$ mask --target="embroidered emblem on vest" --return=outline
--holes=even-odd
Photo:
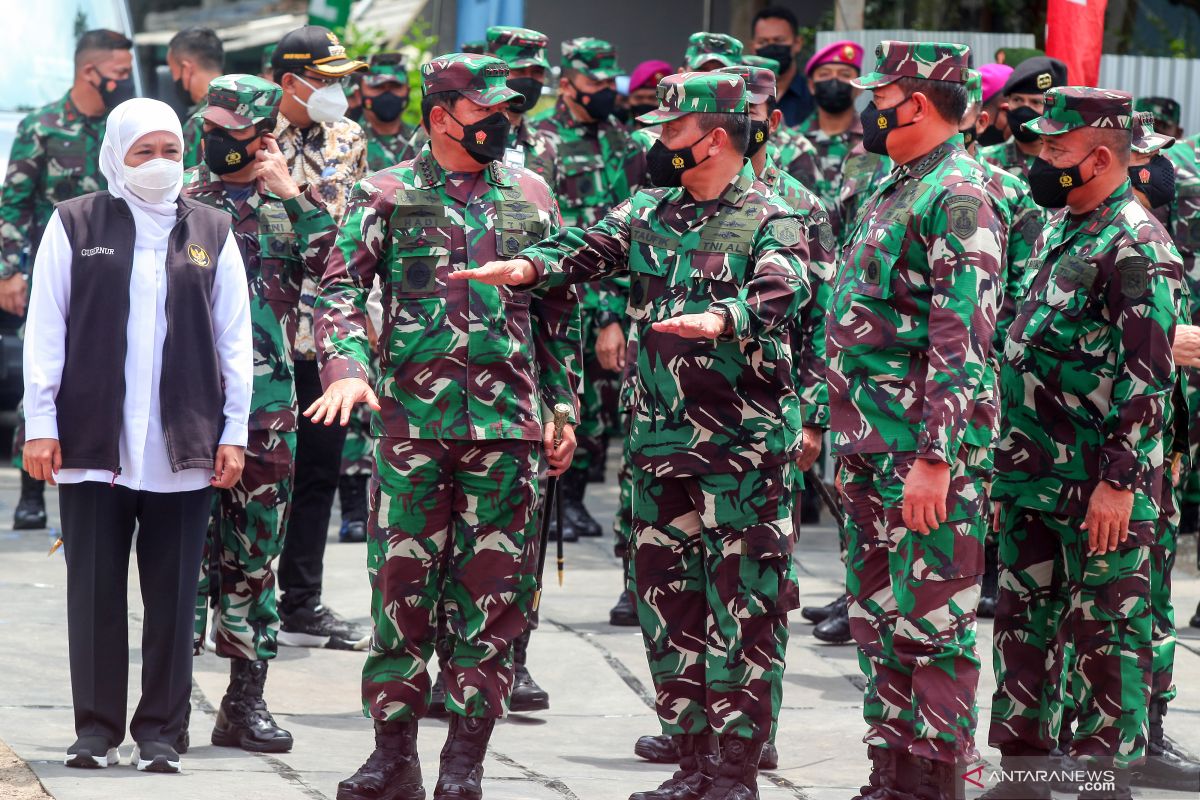
[[[203,268],[208,267],[211,262],[209,255],[205,249],[201,246],[193,243],[188,245],[187,254],[190,261],[197,266]]]

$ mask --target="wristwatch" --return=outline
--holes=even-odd
[[[713,305],[709,307],[708,311],[722,317],[724,322],[723,326],[718,338],[726,338],[732,336],[733,330],[733,324],[732,315],[728,307],[723,305]]]

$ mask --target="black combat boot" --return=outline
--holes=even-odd
[[[998,581],[999,575],[998,552],[998,543],[990,540],[985,544],[984,556],[985,560],[981,589],[981,594],[977,610],[977,618],[994,618],[998,596]]]
[[[452,713],[446,742],[441,752],[439,777],[434,792],[434,800],[482,800],[481,782],[484,770],[483,763],[488,743],[495,724],[495,718],[464,717]]]
[[[375,721],[375,749],[355,774],[339,783],[335,800],[425,800],[426,794],[422,782],[421,770],[416,745],[417,721],[402,721],[385,722]]]
[[[628,800],[701,800],[714,779],[717,766],[717,738],[714,733],[695,735],[679,735],[670,737],[679,754],[679,769],[656,789],[632,794]]]
[[[1034,780],[1038,771],[1045,771],[1055,767],[1048,754],[1022,756],[1020,757],[1002,755],[1000,765],[1002,774],[1011,777],[1003,779],[980,796],[980,800],[1051,800],[1052,790],[1050,783]]]
[[[45,483],[33,478],[22,469],[21,476],[21,494],[14,513],[13,530],[33,530],[47,528],[47,517],[44,500],[44,491]]]
[[[1179,525],[1178,536],[1183,536],[1200,532],[1200,503],[1190,502],[1191,501],[1182,503],[1181,512],[1181,519]]]
[[[614,626],[631,627],[636,627],[640,626],[635,600],[631,592],[623,591],[617,602],[610,610],[610,624]]]
[[[231,658],[231,681],[220,707],[211,739],[213,746],[236,747],[253,752],[280,753],[289,752],[293,745],[292,735],[278,726],[267,708],[263,695],[268,666],[268,661]]]
[[[853,800],[890,800],[898,789],[897,758],[896,750],[870,745],[868,745],[868,755],[871,761],[871,769],[867,784],[861,787],[858,794]]]
[[[583,502],[587,481],[587,471],[582,469],[572,468],[558,478],[557,502],[562,504],[562,516],[564,528],[564,540],[573,541],[580,537],[598,537],[602,535],[601,526],[588,512]],[[557,511],[553,511],[556,515],[554,519],[557,520]]]
[[[956,800],[965,796],[965,782],[956,762],[935,760],[905,753],[906,766],[901,769],[901,792],[910,795],[918,800]]]
[[[1187,792],[1200,796],[1200,763],[1190,754],[1183,750],[1164,733],[1164,718],[1167,708],[1167,701],[1155,700],[1149,705],[1147,759],[1141,764],[1131,768],[1131,785]]]
[[[341,526],[339,532],[339,541],[345,543],[361,543],[366,541],[368,514],[367,487],[369,476],[363,475],[344,475],[339,478],[338,491],[341,508]]]
[[[1133,796],[1130,787],[1131,774],[1129,768],[1117,768],[1110,759],[1090,759],[1082,764],[1086,776],[1077,796],[1079,800],[1132,800]]]
[[[546,710],[550,707],[548,693],[533,680],[526,666],[528,644],[532,629],[528,629],[514,641],[514,679],[510,702],[510,712],[525,712]]]
[[[845,644],[852,641],[848,611],[849,599],[844,594],[836,603],[832,613],[825,619],[813,628],[812,635],[821,641],[832,644]]]
[[[764,744],[763,740],[756,740],[725,733],[719,737],[720,756],[716,774],[711,784],[703,796],[703,800],[758,800],[758,766]]]
[[[646,735],[639,738],[635,743],[634,750],[635,755],[651,763],[662,764],[670,764],[679,763],[680,755],[676,738],[668,735]]]
[[[822,606],[806,606],[801,608],[800,613],[804,619],[815,624],[818,624],[826,619],[835,612],[838,604],[843,598],[839,597]]]
[[[606,472],[607,454],[609,442],[609,437],[605,436],[600,439],[598,446],[595,449],[589,462],[587,473],[587,483],[604,483],[606,479]]]
[[[805,526],[819,524],[821,517],[821,507],[820,495],[811,482],[806,481],[800,497],[800,523]]]

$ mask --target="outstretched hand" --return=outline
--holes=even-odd
[[[378,398],[367,382],[359,378],[346,378],[335,382],[328,387],[323,395],[314,402],[303,414],[315,424],[324,423],[327,427],[340,417],[339,424],[344,427],[348,425],[354,406],[365,401],[374,411],[380,411],[381,407]]]
[[[503,261],[491,261],[480,267],[460,270],[449,273],[449,280],[470,280],[492,285],[518,286],[532,284],[536,279],[536,272],[532,264],[523,258]]]
[[[655,331],[674,334],[684,338],[708,338],[715,339],[723,334],[725,327],[725,319],[722,315],[711,312],[704,312],[696,314],[685,314],[652,323],[652,327]]]

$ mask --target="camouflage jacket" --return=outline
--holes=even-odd
[[[541,130],[533,128],[523,116],[518,125],[511,127],[505,161],[507,165],[527,168],[539,175],[553,188],[558,186],[557,151],[552,137]]]
[[[632,195],[646,174],[645,153],[633,140],[628,130],[613,118],[595,125],[578,122],[560,99],[553,114],[537,124],[537,130],[547,136],[556,155],[556,184],[552,185],[566,225],[587,226],[598,222],[612,208]],[[609,319],[620,316],[626,305],[627,279],[610,277],[578,288],[579,300],[585,315],[601,315]]]
[[[523,252],[550,286],[587,281],[615,271],[629,271],[631,279],[627,312],[631,323],[631,352],[637,359],[631,373],[629,448],[633,464],[662,478],[738,472],[773,466],[795,457],[802,425],[800,403],[793,380],[792,334],[801,308],[809,302],[807,221],[789,209],[754,176],[748,161],[719,199],[697,204],[680,188],[642,190],[589,229],[569,228]],[[719,340],[689,339],[653,330],[651,323],[681,314],[705,312],[716,304],[727,308],[732,322],[733,335]]]
[[[816,155],[817,173],[816,186],[812,187],[828,208],[832,208],[838,201],[843,165],[854,149],[863,139],[861,120],[856,113],[853,117],[850,128],[839,134],[830,135],[821,131],[818,122],[818,115],[815,111],[794,129],[804,135],[814,148]]]
[[[384,315],[379,341],[379,378],[376,389],[383,410],[373,418],[376,436],[452,440],[521,439],[539,441],[553,405],[562,401],[577,409],[580,361],[580,333],[575,298],[569,287],[535,293],[447,279],[449,272],[508,257],[557,230],[560,220],[548,185],[531,171],[494,162],[479,174],[447,174],[436,162],[427,144],[415,159],[374,174],[356,185],[320,288],[317,321],[324,384],[352,376],[368,380],[370,357],[364,301],[377,275],[382,284]]]
[[[402,122],[400,129],[395,135],[383,135],[376,132],[368,122],[361,127],[366,141],[366,150],[367,168],[369,172],[375,172],[389,168],[414,157],[421,146],[415,140],[415,128]]]
[[[184,150],[183,157],[183,162],[185,170],[198,166],[203,161],[203,149],[204,125],[203,114],[207,107],[207,96],[192,109],[182,126]]]
[[[331,123],[317,123],[303,130],[294,126],[281,113],[274,133],[281,151],[290,164],[293,178],[301,188],[311,189],[313,196],[320,200],[336,222],[341,222],[354,184],[367,175],[366,139],[359,124],[345,118]],[[301,360],[314,360],[317,356],[312,311],[317,285],[315,280],[306,279],[302,288],[298,327],[294,347],[294,358]]]
[[[843,164],[836,204],[830,209],[831,222],[840,245],[844,244],[857,219],[863,203],[868,199],[892,169],[893,164],[890,158],[867,152],[859,142],[854,148]]]
[[[1015,140],[1011,138],[1005,142],[980,148],[978,152],[978,160],[988,162],[1015,175],[1023,180],[1028,181],[1028,173],[1034,157],[1026,155],[1018,149]]]
[[[813,191],[817,191],[820,180],[820,171],[817,152],[810,141],[795,129],[782,126],[772,135],[772,139],[768,144],[768,151],[773,160],[803,185]]]
[[[1008,327],[1012,320],[1033,247],[1046,222],[1046,210],[1033,202],[1030,187],[1025,180],[982,159],[977,159],[986,177],[986,188],[997,201],[1003,224],[1009,232],[1003,285],[1003,297],[997,320],[995,345],[997,358],[1002,350]]]
[[[836,243],[825,207],[819,198],[788,173],[781,171],[768,157],[760,179],[769,190],[806,221],[809,258],[804,262],[808,272],[811,296],[800,312],[800,322],[796,332],[798,340],[793,343],[796,388],[801,402],[801,416],[804,424],[824,428],[829,428],[828,393],[825,371],[825,318],[832,289]]]
[[[1185,279],[1187,283],[1191,302],[1190,315],[1193,322],[1200,321],[1200,265],[1196,255],[1200,248],[1200,134],[1179,142],[1164,154],[1175,164],[1176,173],[1175,196],[1163,221],[1183,260]]]
[[[1135,492],[1132,520],[1156,520],[1163,476],[1163,414],[1175,381],[1171,349],[1182,282],[1182,262],[1164,229],[1135,199],[1127,181],[1087,217],[1076,219],[1064,208],[1053,215],[1035,248],[1028,281],[1001,360],[1002,436],[996,455],[993,497],[1008,503],[1070,517],[1084,517],[1092,491],[1100,479]]]
[[[247,272],[254,364],[253,390],[249,426],[251,430],[295,431],[297,424],[297,404],[293,369],[292,346],[296,333],[301,286],[305,278],[319,280],[333,247],[336,228],[333,218],[310,190],[288,200],[252,191],[244,201],[236,201],[226,192],[226,184],[211,173],[205,164],[186,171],[184,195],[229,213],[233,218],[233,231]]]
[[[99,151],[104,132],[104,118],[87,118],[75,107],[68,93],[59,100],[30,113],[19,123],[12,146],[0,201],[0,278],[10,277],[27,265],[31,271],[37,246],[56,203],[107,188],[107,183],[99,169]],[[29,251],[28,261],[23,260],[26,247]]]
[[[956,135],[921,158],[895,168],[873,194],[847,237],[826,325],[831,423],[834,454],[910,452],[931,460],[953,462],[963,444],[990,446],[995,437],[996,411],[992,342],[1000,297],[1007,233],[980,166],[962,149],[962,137]]]

